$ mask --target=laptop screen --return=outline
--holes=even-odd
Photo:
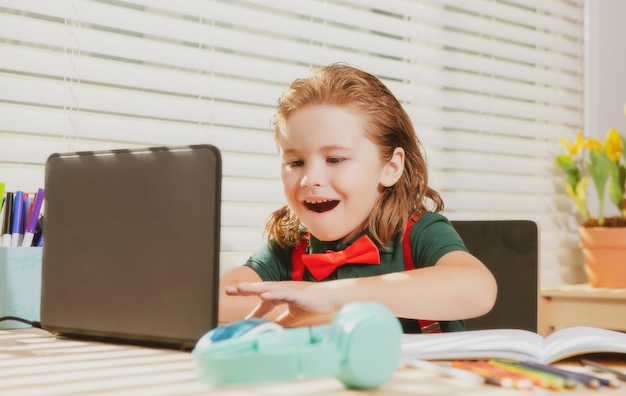
[[[62,335],[190,349],[203,334],[217,325],[217,305],[219,277],[221,178],[221,157],[218,149],[210,145],[52,154],[46,164],[45,176],[44,243],[43,249],[41,322],[44,329]]]

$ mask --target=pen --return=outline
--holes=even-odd
[[[607,366],[599,363],[584,359],[582,359],[581,362],[582,365],[596,370],[604,373],[608,373],[613,375],[617,378],[622,381],[626,381],[626,373]]]
[[[22,229],[23,220],[24,200],[24,193],[21,191],[16,191],[14,199],[13,216],[13,220],[11,234],[11,247],[17,247],[21,246],[22,236],[23,238]]]
[[[7,247],[11,246],[11,228],[13,209],[13,197],[14,195],[11,191],[6,193],[5,205],[4,222],[2,232],[2,238],[0,242],[1,246]]]
[[[448,377],[467,381],[478,384],[484,383],[485,381],[483,377],[477,374],[467,370],[459,368],[451,367],[423,360],[417,359],[408,362],[409,366],[414,368],[421,369],[439,374]]]
[[[33,206],[31,214],[28,219],[25,229],[24,237],[21,246],[24,247],[28,247],[32,245],[32,244],[38,221],[40,212],[44,198],[44,189],[39,188],[34,200]]]

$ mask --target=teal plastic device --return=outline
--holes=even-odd
[[[216,328],[205,334],[197,343],[192,352],[199,381],[215,386],[292,380],[328,376],[334,376],[349,388],[368,389],[377,387],[389,379],[396,369],[400,358],[402,329],[398,319],[382,304],[368,302],[347,304],[335,316],[330,325],[284,329],[270,322],[267,330],[251,331],[245,330],[239,335],[237,328],[255,328],[257,324],[244,321]]]

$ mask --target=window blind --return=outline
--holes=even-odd
[[[223,154],[222,270],[241,264],[262,240],[261,228],[265,217],[284,202],[279,177],[279,165],[270,124],[277,97],[293,79],[306,75],[312,66],[341,61],[356,65],[380,77],[400,99],[413,120],[429,160],[432,186],[440,191],[446,203],[446,215],[453,219],[525,218],[537,221],[542,229],[542,282],[559,282],[559,259],[569,260],[575,255],[569,202],[553,178],[557,136],[571,137],[582,126],[583,80],[583,0],[524,1],[480,0],[319,0],[187,0],[174,2],[165,0],[0,0],[0,177],[10,189],[34,190],[43,184],[43,166],[48,155],[55,152],[146,146],[213,143]]]

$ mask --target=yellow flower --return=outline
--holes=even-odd
[[[584,148],[596,151],[597,152],[601,152],[602,150],[603,144],[600,140],[592,138],[589,138],[585,140],[584,145],[583,143]]]
[[[620,135],[616,128],[612,128],[607,133],[605,142],[607,154],[608,154],[612,161],[617,162],[623,150]]]
[[[563,137],[559,138],[560,143],[568,150],[570,156],[574,156],[575,155],[581,151],[583,147],[583,132],[579,130],[575,140],[570,144],[568,140]]]
[[[591,218],[587,205],[587,199],[588,189],[595,188],[597,196],[598,208],[596,217],[600,226],[604,225],[604,204],[605,196],[616,206],[622,215],[626,218],[626,137],[622,136],[616,128],[612,128],[607,132],[604,142],[594,138],[584,138],[582,131],[578,131],[575,140],[571,143],[566,139],[562,137],[558,140],[568,152],[556,156],[556,163],[565,176],[565,187],[567,195],[572,199],[585,221]]]

